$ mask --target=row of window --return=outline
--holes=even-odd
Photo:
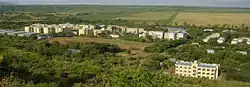
[[[210,69],[204,69],[198,68],[199,72],[200,70],[205,71],[210,71]],[[211,69],[212,72],[214,72],[214,69]]]
[[[214,79],[214,77],[206,76],[199,76],[198,74],[198,78],[207,78]],[[186,76],[191,77],[191,75],[183,74],[177,74],[181,76]]]
[[[209,70],[211,69],[204,69],[198,68],[199,72],[200,70],[205,71],[211,71]],[[187,69],[187,67],[185,67],[179,66],[179,68],[182,68]],[[212,73],[213,72],[216,70],[212,69],[211,68]],[[191,69],[191,67],[188,67],[188,69]],[[192,68],[197,68],[195,66]],[[177,65],[176,68],[178,68],[178,67]]]
[[[198,78],[209,78],[209,77],[203,76],[198,76]],[[210,77],[211,78],[209,79],[214,79],[214,77]]]
[[[182,70],[184,71],[180,70],[176,70],[177,73],[178,71],[181,72],[187,73],[185,72],[191,73],[191,71]],[[210,73],[208,73],[202,72],[203,75],[208,74],[206,75],[210,75]],[[196,73],[199,74],[201,74],[201,72]],[[214,73],[211,73],[211,75],[214,75]],[[196,72],[194,69],[193,72]]]
[[[202,75],[206,75],[204,74],[209,75],[214,75],[214,73],[207,73],[203,72],[202,71]],[[199,75],[200,73],[201,75],[201,72],[196,73]]]

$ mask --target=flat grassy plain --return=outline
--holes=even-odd
[[[120,17],[120,19],[127,20],[167,20],[173,15],[174,15],[175,12],[173,11],[149,11],[145,12],[135,13],[129,16]]]
[[[110,39],[96,38],[80,37],[59,37],[57,38],[53,38],[48,40],[51,41],[57,41],[62,44],[68,44],[74,42],[87,43],[92,42],[103,43],[107,43],[117,45],[122,48],[125,49],[136,49],[140,50],[144,47],[148,45],[151,45],[149,44],[140,42],[128,41],[121,40],[117,39],[118,40],[114,39]]]
[[[245,24],[249,26],[250,26],[250,14],[248,13],[219,13],[215,12],[217,13],[209,12],[180,12],[176,17],[174,21],[178,22],[179,23],[183,23],[185,21],[191,24],[204,25],[212,24],[210,25],[217,24],[231,24],[238,25]]]

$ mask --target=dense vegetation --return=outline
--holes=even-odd
[[[144,52],[148,52],[149,56],[143,57],[132,57],[129,49],[121,49],[119,46],[105,43],[96,43],[92,42],[86,43],[74,42],[66,44],[62,44],[56,41],[53,42],[45,40],[40,41],[33,38],[10,37],[6,36],[0,36],[0,86],[3,87],[58,87],[114,87],[163,87],[191,87],[195,86],[200,87],[248,87],[250,84],[244,82],[250,82],[250,76],[247,74],[250,73],[249,61],[250,56],[237,53],[235,51],[242,50],[249,51],[250,49],[249,45],[241,44],[237,45],[237,46],[229,44],[231,39],[236,37],[249,36],[249,27],[243,24],[240,26],[226,24],[222,25],[215,25],[199,26],[185,22],[181,23],[172,23],[173,19],[177,15],[179,11],[185,12],[186,11],[225,12],[248,13],[249,9],[238,9],[232,8],[228,9],[224,8],[198,8],[194,9],[194,7],[161,7],[153,6],[151,7],[123,6],[53,6],[43,6],[4,6],[1,9],[0,24],[0,28],[9,29],[20,29],[27,25],[38,23],[52,24],[67,23],[67,22],[75,24],[107,24],[120,25],[132,27],[142,27],[148,30],[158,30],[167,31],[166,27],[179,27],[186,28],[189,33],[188,39],[178,40],[174,41],[170,40],[155,40],[149,36],[146,38],[139,38],[138,35],[130,34],[125,34],[119,39],[143,42],[154,44],[144,48]],[[221,64],[220,76],[220,80],[210,80],[203,78],[199,79],[195,78],[186,78],[173,75],[173,69],[174,63],[168,60],[171,58],[175,58],[178,60],[192,61],[197,60],[208,63],[216,63]],[[135,13],[139,13],[145,11],[175,11],[175,14],[166,20],[157,20],[151,21],[114,19],[118,17],[130,15]],[[202,39],[211,33],[202,31],[206,28],[211,28],[215,30],[215,32],[220,32],[225,29],[229,29],[237,31],[236,33],[220,33],[229,40],[223,44],[217,44],[215,39],[203,44]],[[57,34],[52,34],[52,36],[59,37],[65,36],[69,37],[74,36],[70,33],[61,33]],[[205,51],[208,49],[213,49],[217,51],[213,54],[209,54]],[[199,42],[201,45],[189,45],[193,42]],[[127,52],[128,56],[121,56],[117,53],[126,53]],[[102,37],[109,37],[104,34]]]

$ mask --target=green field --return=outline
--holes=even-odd
[[[167,20],[173,15],[174,15],[175,12],[173,11],[149,11],[147,12],[142,12],[133,14],[129,16],[121,17],[120,18],[120,19],[127,20]]]
[[[122,48],[125,49],[130,49],[132,48],[140,50],[144,47],[148,45],[151,45],[149,44],[140,42],[128,41],[121,40],[111,39],[94,38],[80,37],[74,37],[70,38],[66,37],[60,37],[58,38],[53,38],[49,40],[52,41],[58,41],[59,43],[66,44],[74,42],[87,43],[91,42],[104,43],[108,43],[117,45]]]

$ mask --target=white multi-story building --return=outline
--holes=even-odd
[[[185,30],[186,29],[178,28],[168,28],[168,32],[165,33],[164,36],[165,39],[174,40],[183,38],[187,38],[188,34]]]
[[[165,35],[165,39],[174,40],[176,39],[177,35],[177,33],[173,32],[167,32],[163,35]]]
[[[192,62],[181,61],[177,61],[175,65],[175,73],[178,75],[188,77],[204,78],[215,79],[217,79],[219,74],[219,69],[220,65],[218,64],[214,64],[200,63],[196,61]]]
[[[148,35],[152,36],[154,38],[163,39],[164,35],[164,32],[162,31],[148,31]]]

